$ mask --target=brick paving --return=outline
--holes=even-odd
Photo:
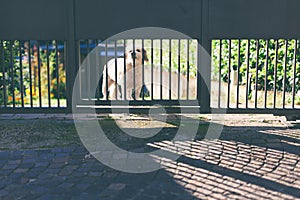
[[[0,199],[100,199],[133,200],[170,199],[174,200],[191,199],[300,199],[300,129],[298,125],[293,127],[272,121],[261,121],[248,118],[243,120],[248,122],[247,126],[238,124],[230,119],[226,120],[222,135],[216,139],[197,139],[193,141],[182,141],[178,142],[158,141],[151,143],[150,147],[178,152],[181,156],[176,162],[165,158],[154,157],[153,159],[161,163],[162,169],[150,173],[136,174],[121,172],[110,168],[102,164],[92,156],[84,147],[79,145],[41,149],[12,149],[0,151]],[[20,118],[20,116],[5,116],[0,117],[13,119]],[[55,119],[66,118],[61,116],[55,116]],[[28,116],[33,120],[38,116]],[[44,118],[43,114],[37,118]]]

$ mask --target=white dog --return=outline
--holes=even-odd
[[[117,58],[109,60],[105,66],[104,65],[102,88],[103,98],[106,99],[109,91],[109,99],[125,99],[125,94],[127,99],[132,99],[132,91],[134,88],[134,93],[136,96],[140,93],[142,86],[142,68],[144,61],[148,61],[147,53],[145,49],[141,48],[136,48],[133,50],[131,50],[125,53],[125,58]],[[121,93],[119,90],[119,85],[121,88]]]

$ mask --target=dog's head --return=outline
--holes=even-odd
[[[143,64],[143,60],[145,62],[146,60],[146,62],[148,61],[147,52],[144,48],[138,48],[138,47],[133,50],[129,50],[129,51],[125,53],[126,63],[129,64],[133,65],[134,62],[135,66],[138,66]]]

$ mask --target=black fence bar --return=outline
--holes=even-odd
[[[246,70],[246,90],[245,107],[248,108],[249,104],[248,100],[251,92],[251,84],[250,80],[251,78],[250,69],[249,70],[250,66],[250,39],[248,39],[247,42],[247,53]]]
[[[151,39],[151,99],[153,102],[154,98],[154,89],[153,85],[154,87],[153,83],[154,77],[153,78],[154,63],[154,48],[153,39]]]
[[[142,90],[141,92],[142,96],[142,100],[145,100],[145,97],[144,88],[143,88],[145,84],[145,80],[143,79],[145,79],[144,75],[145,71],[145,67],[144,63],[145,59],[144,54],[144,39],[142,39],[142,47],[141,51],[142,55],[142,88],[141,86]]]
[[[237,51],[238,58],[237,73],[237,82],[236,97],[236,108],[240,107],[239,106],[239,84],[240,70],[241,60],[240,56],[241,57],[240,53],[241,47],[241,41],[239,38],[238,43],[238,53]]]
[[[187,89],[186,87],[187,91],[187,95],[186,100],[190,99],[189,98],[189,95],[190,91],[189,93],[190,78],[189,79],[190,73],[190,51],[189,53],[190,49],[190,43],[188,39],[187,40],[187,53],[186,51],[187,57],[187,64],[186,62],[187,66]]]
[[[255,72],[255,108],[257,108],[258,94],[258,74],[259,58],[259,50],[260,48],[259,41],[257,38],[256,43],[256,57]]]
[[[55,55],[56,61],[55,59],[56,67],[56,76],[57,82],[56,80],[57,88],[57,107],[60,107],[60,86],[59,75],[60,77],[59,73],[59,69],[58,54],[58,45],[59,43],[57,39],[55,42]]]
[[[265,83],[264,90],[264,108],[267,108],[267,103],[268,97],[267,93],[268,89],[267,85],[268,87],[268,71],[269,67],[268,69],[269,61],[269,39],[267,39],[266,42],[266,55],[265,60],[266,58],[265,65],[265,76],[264,85]]]
[[[222,76],[221,78],[222,70],[222,44],[223,40],[221,39],[218,41],[220,42],[219,47],[220,48],[219,51],[219,66],[218,70],[219,68],[218,73],[218,101],[217,99],[218,103],[218,108],[222,107],[221,106],[221,80]]]
[[[32,66],[31,51],[31,42],[29,39],[28,44],[28,55],[29,69],[29,73],[30,89],[30,106],[33,107],[33,96],[32,85],[33,87],[32,80]]]
[[[90,67],[91,62],[89,54],[90,50],[90,40],[86,40],[85,44],[86,46],[87,55],[85,59],[86,59],[87,65],[88,66],[84,69],[86,70],[85,77],[86,82],[87,86],[87,97],[90,101],[92,97],[91,86],[91,82],[90,77],[91,79],[91,74],[90,70],[91,71]]]
[[[172,41],[173,40],[169,39],[169,100],[173,99],[172,98]]]
[[[297,67],[296,69],[297,63],[297,56],[298,40],[295,39],[294,41],[295,43],[294,51],[293,66],[293,78],[292,93],[292,108],[295,108],[295,103],[296,87],[296,73]]]
[[[278,59],[278,55],[279,41],[280,40],[276,39],[275,50],[275,59],[274,74],[274,88],[273,93],[274,91],[273,98],[273,108],[274,108],[278,107],[276,106],[277,88],[277,75]]]
[[[181,63],[181,59],[180,61],[181,57],[180,55],[181,51],[180,53],[181,45],[181,41],[182,40],[178,39],[178,56],[177,54],[178,58],[178,95],[177,93],[178,97],[177,99],[181,99],[180,90],[181,92],[180,85],[181,83],[180,78],[181,74],[180,76],[181,70],[181,65],[180,67]]]
[[[162,88],[163,82],[163,74],[162,76],[163,72],[163,67],[162,69],[163,63],[163,43],[161,38],[160,40],[160,99],[163,99],[163,91],[162,93],[163,87]]]
[[[115,77],[115,88],[114,86],[115,99],[118,99],[118,69],[117,54],[117,42],[115,39],[114,44],[114,52],[115,68],[115,75],[114,73]]]
[[[137,98],[139,94],[136,94],[135,90],[136,92],[136,67],[135,69],[136,65],[135,59],[133,59],[133,92],[134,90],[133,100],[137,100],[135,99]],[[133,50],[134,52],[136,47],[135,43],[135,39],[133,39],[133,45],[132,43],[133,47],[132,51]],[[130,94],[131,96],[131,93]]]
[[[95,41],[95,46],[96,56],[97,54],[96,59],[96,70],[95,68],[96,73],[96,77],[97,85],[96,89],[95,94],[96,99],[99,100],[100,98],[100,89],[99,85],[100,87],[99,83],[100,79],[99,76],[101,67],[100,66],[98,57],[100,54],[100,50],[98,46],[99,44],[99,40],[95,40],[94,43]]]
[[[104,90],[105,89],[104,93],[106,94],[106,100],[108,100],[108,69],[107,71],[108,65],[107,66],[108,60],[108,42],[106,39],[105,44],[105,61],[106,65],[105,76],[106,77],[104,81],[105,81],[105,86]]]
[[[286,82],[287,74],[287,60],[288,44],[288,40],[285,40],[285,46],[284,61],[284,71],[283,86],[283,96],[282,101],[283,99],[283,103],[282,107],[285,108],[286,96],[286,86],[287,80]]]
[[[227,96],[227,108],[231,107],[230,106],[230,104],[231,90],[230,85],[232,80],[231,79],[231,70],[232,72],[231,65],[231,50],[232,52],[231,44],[231,40],[228,40],[229,44],[228,45],[229,56],[228,57],[228,84],[227,93],[228,91]]]
[[[10,58],[10,65],[11,75],[10,79],[12,80],[11,84],[11,88],[10,88],[12,95],[13,107],[15,107],[16,106],[15,101],[15,90],[14,92],[15,84],[15,80],[14,65],[13,50],[13,45],[14,41],[12,40],[8,41],[10,42],[9,46]]]
[[[41,42],[37,41],[37,53],[38,69],[38,84],[39,92],[38,90],[39,94],[39,107],[42,107],[42,97],[41,86],[42,88],[41,81],[41,66],[42,68],[41,64],[40,49],[40,43]]]
[[[124,88],[122,88],[123,90],[123,99],[126,100],[128,98],[126,92],[127,94],[126,90],[127,84],[127,80],[126,76],[127,78],[126,73],[127,73],[126,69],[127,71],[126,66],[126,54],[125,56],[126,52],[126,41],[124,38],[123,42],[124,46],[123,44],[124,48],[123,46],[124,56],[123,55],[124,63],[124,67],[123,65],[124,69],[124,81],[123,79],[124,83]]]
[[[24,107],[24,90],[23,69],[22,59],[23,57],[22,49],[23,43],[22,41],[19,41],[19,50],[18,48],[19,53],[19,57],[20,73],[20,85],[21,101],[21,107]]]
[[[50,87],[51,82],[50,78],[51,80],[50,73],[50,62],[49,55],[50,57],[49,48],[49,41],[46,41],[46,54],[47,70],[47,88],[48,92],[47,90],[48,98],[48,107],[51,107],[51,87]]]

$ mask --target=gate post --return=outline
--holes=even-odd
[[[211,113],[210,102],[211,93],[210,95],[211,75],[211,61],[210,57],[208,58],[207,59],[207,55],[202,49],[202,52],[198,50],[198,58],[200,62],[198,60],[198,72],[200,72],[200,75],[198,75],[198,99],[200,106],[200,112],[203,113]],[[211,55],[211,44],[209,40],[208,32],[209,18],[209,4],[208,0],[202,0],[202,6],[201,10],[202,14],[201,25],[201,30],[200,43],[202,47],[206,50],[209,55]]]
[[[68,113],[72,113],[72,97],[73,87],[78,69],[78,48],[76,40],[75,23],[75,0],[67,0],[68,8],[67,13],[68,11],[68,16],[67,20],[68,24],[68,31],[66,45],[66,58],[65,56],[66,64],[66,74],[67,80],[66,78],[67,84],[66,83],[67,90],[67,111]]]

